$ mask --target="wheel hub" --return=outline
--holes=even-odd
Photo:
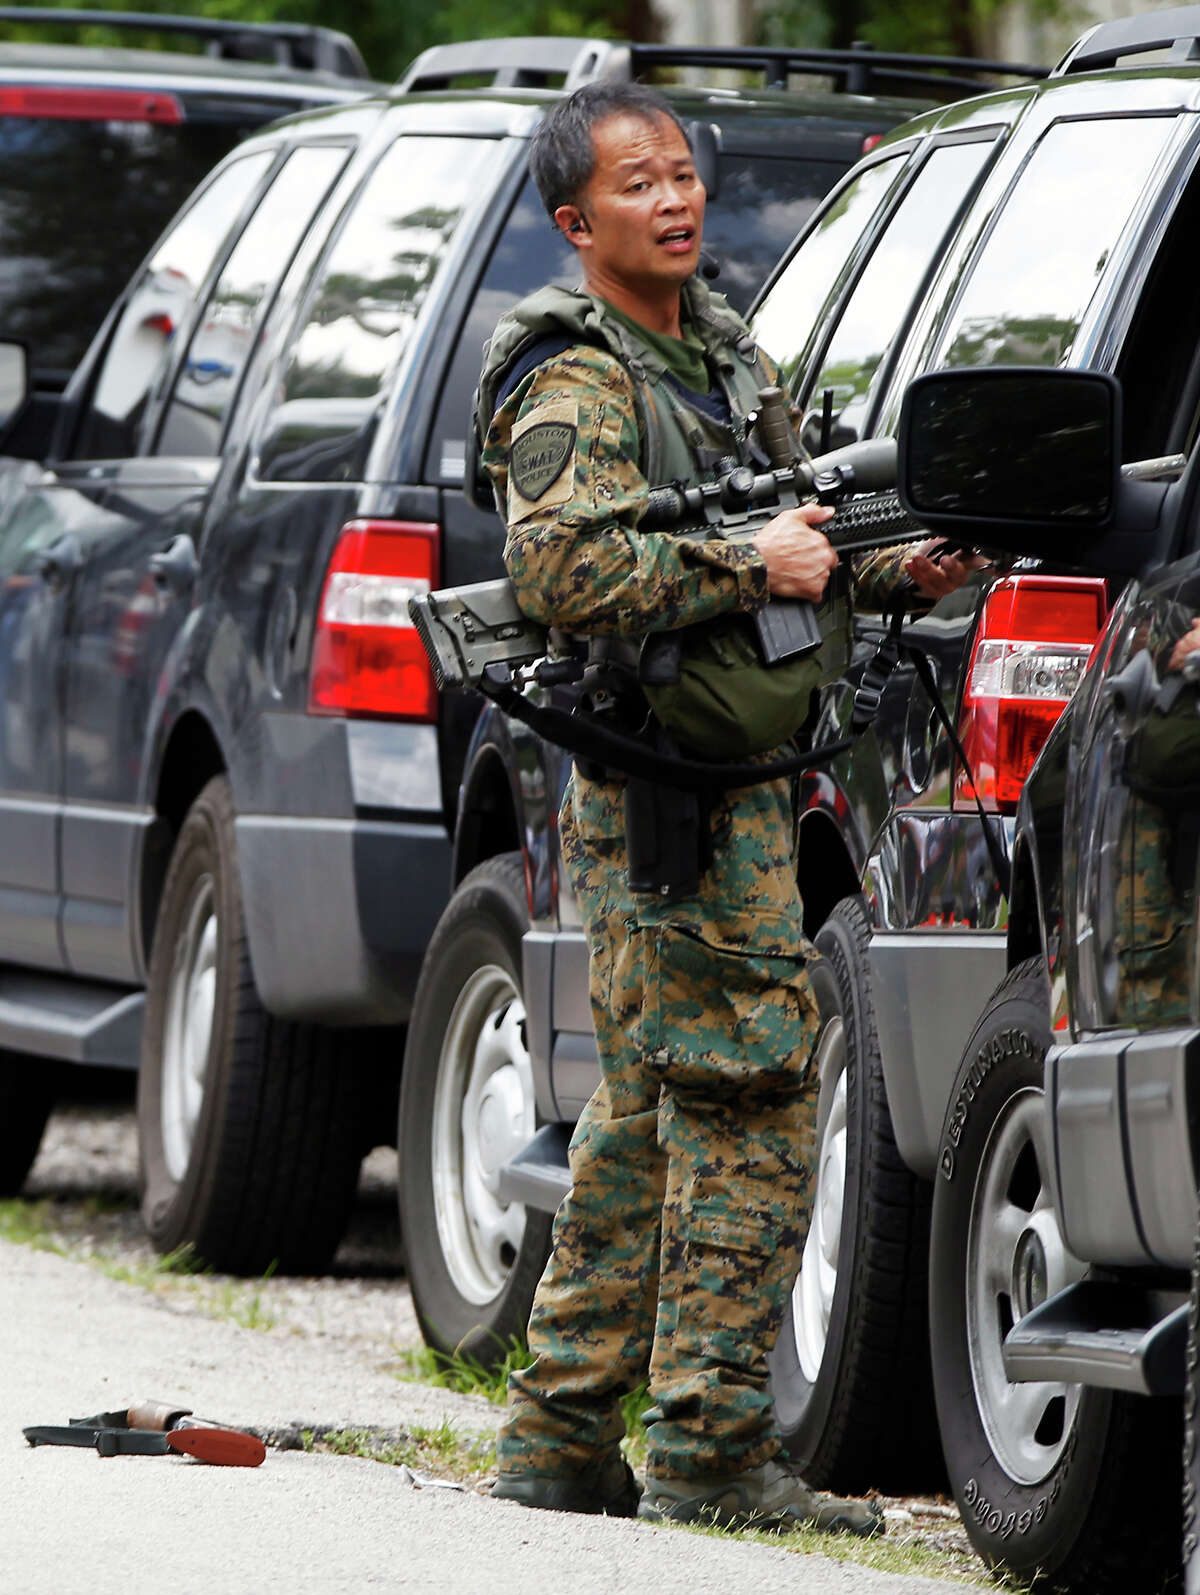
[[[821,1103],[818,1115],[819,1148],[817,1158],[817,1182],[809,1228],[792,1297],[794,1334],[799,1365],[805,1379],[815,1384],[824,1355],[837,1282],[846,1182],[848,1111],[845,1029],[841,1016],[830,1018],[821,1033],[814,1062],[819,1074]]]
[[[439,1064],[432,1123],[432,1167],[435,1215],[441,1252],[458,1293],[479,1307],[488,1304],[503,1290],[525,1234],[524,1205],[503,1201],[500,1191],[500,1171],[533,1136],[536,1126],[531,1063],[525,1037],[525,1011],[513,977],[497,964],[476,968],[461,989],[446,1029]]]
[[[995,1458],[1014,1481],[1029,1487],[1039,1483],[1055,1469],[1069,1440],[1079,1404],[1081,1386],[1055,1382],[1010,1383],[1003,1364],[1003,1343],[1012,1326],[1032,1309],[1082,1276],[1085,1267],[1065,1247],[1050,1193],[1044,1093],[1032,1087],[1013,1093],[995,1120],[978,1166],[969,1222],[966,1275],[967,1337],[973,1385],[979,1416]]]
[[[198,879],[184,913],[168,977],[162,1042],[160,1111],[164,1162],[171,1180],[181,1183],[188,1168],[203,1101],[217,1004],[218,923],[213,878],[205,874]]]
[[[1037,1231],[1031,1228],[1020,1239],[1015,1249],[1012,1276],[1012,1296],[1018,1320],[1047,1300],[1047,1261],[1044,1247]]]

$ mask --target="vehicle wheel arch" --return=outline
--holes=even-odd
[[[147,831],[141,859],[139,901],[140,915],[139,942],[144,960],[148,966],[161,897],[174,843],[192,804],[212,778],[228,771],[228,762],[208,718],[196,708],[189,708],[175,720],[166,736],[159,759],[153,801],[155,820]]]
[[[454,840],[453,884],[456,888],[471,870],[489,858],[524,849],[524,830],[520,797],[513,773],[513,761],[497,743],[489,741],[477,750],[464,776]]]
[[[797,880],[803,904],[805,933],[811,938],[826,920],[836,903],[861,892],[861,877],[841,830],[834,819],[824,809],[813,809],[802,814],[799,823],[799,839]]]
[[[1013,847],[1009,901],[1007,962],[1010,970],[1031,958],[1044,958],[1044,946],[1036,871],[1031,848],[1026,840],[1018,835]]]

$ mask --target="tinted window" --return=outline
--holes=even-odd
[[[1200,176],[1194,172],[1175,209],[1137,299],[1136,309],[1116,371],[1123,388],[1124,461],[1135,461],[1190,451],[1194,444],[1200,407],[1200,297],[1195,290],[1195,240],[1200,234]]]
[[[525,295],[551,282],[572,288],[582,277],[575,252],[548,218],[531,180],[527,177],[491,258],[467,317],[441,397],[426,459],[426,479],[452,484],[462,483],[465,439],[473,395],[480,374],[484,343],[491,337],[500,315]],[[832,163],[724,154],[719,160],[719,192],[707,208],[704,230],[705,250],[721,268],[713,284],[744,314],[776,260],[843,169]]]
[[[983,249],[942,343],[938,365],[1019,364],[1053,365],[1067,363],[1081,323],[1116,242],[1174,125],[1172,118],[1129,118],[1120,120],[1061,123],[1051,128],[1033,153]]]
[[[156,388],[170,360],[175,332],[186,322],[195,299],[253,191],[273,159],[272,151],[262,151],[234,162],[221,171],[159,245],[131,293],[107,349],[76,453],[83,457],[124,457],[137,452],[138,434],[147,399]]]
[[[409,137],[399,139],[375,167],[321,268],[284,373],[281,403],[270,418],[262,446],[259,475],[274,480],[354,480],[362,477],[384,392],[407,347],[417,317],[465,208],[487,185],[497,146],[489,140]]]
[[[177,208],[250,126],[214,122],[167,125],[138,122],[63,120],[0,115],[0,335],[29,340],[35,373],[42,384],[61,385],[84,353],[102,319]]]
[[[990,141],[945,146],[933,149],[896,208],[844,308],[822,360],[821,368],[810,390],[812,405],[822,405],[825,390],[833,390],[834,447],[857,440],[869,413],[881,369],[932,263],[937,259],[947,230],[992,151]],[[811,447],[819,446],[817,436],[805,438]]]
[[[576,252],[558,229],[551,224],[531,180],[527,177],[492,254],[460,334],[451,368],[443,388],[427,456],[426,479],[455,484],[463,482],[465,437],[470,420],[472,397],[480,375],[484,344],[490,338],[501,315],[521,298],[549,282],[571,288],[581,281]]]
[[[771,270],[822,199],[846,169],[845,164],[741,155],[720,157],[718,196],[708,206],[704,230],[704,247],[721,267],[714,284],[744,316]]]
[[[178,376],[155,452],[165,455],[214,455],[219,454],[222,430],[262,318],[278,283],[317,207],[348,157],[345,148],[311,147],[294,151],[274,178],[229,257],[197,327]]]
[[[814,339],[818,317],[860,238],[879,210],[905,162],[905,156],[896,156],[866,169],[846,187],[828,209],[778,279],[753,320],[758,343],[781,364],[790,387],[802,371],[806,355]]]

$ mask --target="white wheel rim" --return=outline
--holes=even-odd
[[[1081,1386],[1055,1382],[1010,1384],[1003,1367],[1002,1346],[1009,1329],[1035,1305],[1082,1277],[1085,1266],[1066,1249],[1052,1203],[1043,1091],[1030,1087],[1011,1097],[993,1126],[979,1166],[969,1220],[966,1278],[967,1340],[977,1409],[994,1456],[1012,1480],[1027,1486],[1038,1484],[1055,1469],[1069,1440],[1079,1405]]]
[[[213,878],[206,874],[197,881],[185,911],[168,975],[161,1063],[161,1120],[163,1152],[168,1174],[175,1183],[182,1181],[187,1171],[204,1096],[216,1009],[218,925]]]
[[[819,1073],[821,1098],[829,1107],[820,1117],[816,1185],[809,1227],[792,1296],[794,1335],[800,1370],[810,1385],[816,1382],[824,1356],[836,1288],[846,1187],[848,1112],[845,1031],[841,1016],[832,1017],[822,1031],[815,1060]]]
[[[482,1307],[502,1292],[523,1242],[526,1219],[524,1205],[502,1201],[499,1188],[500,1170],[528,1143],[536,1129],[532,1070],[525,1038],[525,1009],[511,975],[497,965],[476,969],[459,994],[448,1024],[439,1061],[432,1122],[432,1167],[435,1216],[441,1251],[454,1286],[465,1300]]]

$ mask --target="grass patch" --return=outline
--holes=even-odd
[[[249,1282],[221,1279],[198,1256],[189,1243],[164,1254],[129,1260],[126,1247],[119,1247],[103,1237],[104,1219],[130,1210],[130,1199],[94,1195],[68,1205],[45,1199],[31,1202],[18,1199],[0,1201],[0,1239],[54,1253],[73,1261],[87,1263],[113,1280],[156,1294],[185,1291],[206,1316],[229,1320],[248,1330],[270,1330],[277,1321],[267,1307],[261,1287],[274,1275],[275,1263],[258,1280]]]
[[[363,1458],[392,1466],[407,1466],[416,1471],[463,1483],[472,1483],[495,1471],[496,1461],[495,1445],[491,1438],[462,1432],[448,1419],[435,1426],[414,1426],[407,1434],[399,1435],[370,1429],[318,1430],[304,1434],[304,1450]]]
[[[447,1355],[428,1346],[400,1353],[401,1368],[400,1378],[483,1398],[498,1406],[506,1404],[509,1374],[529,1367],[534,1356],[520,1337],[513,1338],[501,1348],[501,1353],[494,1365],[488,1365],[469,1355],[459,1352]]]
[[[918,1531],[890,1526],[886,1535],[868,1541],[848,1533],[832,1534],[802,1527],[791,1531],[733,1530],[698,1524],[670,1524],[672,1530],[762,1544],[797,1555],[817,1555],[843,1563],[871,1567],[882,1571],[932,1578],[953,1579],[970,1587],[992,1590],[1006,1589],[1015,1593],[1025,1587],[986,1576],[967,1556],[929,1545]]]
[[[36,1249],[62,1254],[64,1249],[49,1224],[49,1202],[45,1200],[30,1203],[14,1199],[0,1201],[0,1239],[16,1244],[28,1245]]]

